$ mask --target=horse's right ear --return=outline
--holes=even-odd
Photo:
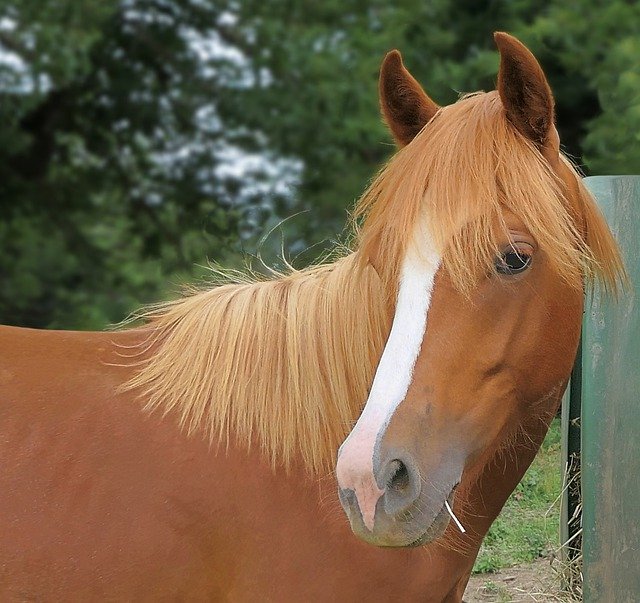
[[[380,72],[379,87],[380,104],[382,113],[386,122],[399,146],[404,146],[410,142],[425,125],[429,122],[439,109],[438,105],[432,101],[412,75],[407,71],[403,64],[400,52],[395,49],[388,53],[383,61]]]

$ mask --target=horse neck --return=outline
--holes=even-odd
[[[478,463],[479,467],[461,486],[466,508],[474,510],[467,515],[462,511],[468,534],[466,544],[478,548],[494,520],[499,514],[510,495],[519,483],[538,452],[560,403],[561,393],[546,402],[544,407],[526,418],[521,424],[517,426],[508,446],[501,446],[488,455],[487,461]],[[476,559],[473,554],[472,562]]]

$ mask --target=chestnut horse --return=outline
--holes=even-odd
[[[497,91],[471,95],[448,107],[438,108],[406,70],[397,51],[389,54],[382,65],[380,87],[382,112],[400,148],[360,200],[354,249],[332,262],[266,280],[232,275],[224,284],[148,310],[144,326],[110,333],[55,332],[3,327],[0,332],[0,598],[4,601],[460,601],[482,538],[537,452],[569,377],[580,332],[584,280],[596,277],[613,286],[622,272],[618,251],[603,220],[570,164],[560,154],[550,89],[533,55],[508,34],[495,34],[501,60]],[[445,500],[466,531],[464,535],[450,519]],[[336,459],[336,451],[361,412],[360,417]],[[340,508],[339,497],[349,517],[354,536]],[[336,494],[335,460],[341,497]]]

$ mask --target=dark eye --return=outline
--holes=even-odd
[[[495,265],[496,270],[499,274],[508,275],[517,274],[527,269],[531,263],[531,256],[511,249],[511,250],[505,252],[496,258]]]

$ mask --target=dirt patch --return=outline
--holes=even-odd
[[[472,575],[466,590],[464,598],[464,603],[501,603],[540,602],[561,601],[559,577],[552,567],[549,559],[541,559],[530,564],[516,566],[488,574]]]

